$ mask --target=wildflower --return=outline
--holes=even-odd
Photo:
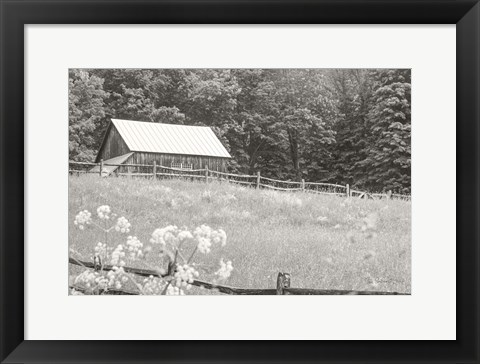
[[[198,243],[197,247],[200,252],[206,254],[210,252],[211,251],[210,246],[211,248],[211,242],[209,239],[202,237],[198,237],[197,239]]]
[[[199,276],[199,273],[191,266],[187,264],[183,264],[185,265],[179,265],[177,266],[176,271],[174,275],[174,280],[172,281],[172,285],[179,288],[186,288],[193,283],[194,279],[195,278]]]
[[[363,224],[361,228],[362,231],[375,230],[378,222],[378,215],[375,213],[369,213],[363,220]]]
[[[112,270],[108,271],[106,279],[106,286],[109,287],[113,287],[118,290],[122,288],[123,284],[122,285],[122,281],[125,281],[124,278],[128,279],[124,270],[123,267],[113,267]]]
[[[106,256],[106,253],[107,249],[106,244],[104,244],[100,242],[98,242],[94,249],[95,253],[95,257],[102,257]]]
[[[111,210],[109,206],[107,205],[103,205],[97,208],[97,213],[99,218],[104,220],[108,220],[110,218]]]
[[[130,236],[127,238],[126,249],[127,251],[130,259],[140,258],[143,254],[141,248],[142,250],[143,244],[135,237]]]
[[[193,239],[193,236],[190,231],[186,230],[183,230],[179,232],[177,236],[177,239],[181,242],[191,239]]]
[[[130,232],[130,229],[131,225],[125,217],[119,217],[115,226],[115,229],[117,232],[126,233]]]
[[[221,244],[221,246],[226,246],[226,233],[222,229],[216,230],[213,229],[208,226],[204,224],[196,228],[193,234],[197,242],[197,247],[200,252],[206,254],[210,252],[212,243]]]
[[[154,276],[150,275],[149,277],[144,279],[143,282],[142,292],[146,295],[159,295],[163,292],[164,288],[165,290],[166,282],[160,279],[155,278]]]
[[[152,234],[152,238],[150,240],[151,243],[161,245],[165,247],[167,243],[175,244],[177,240],[178,230],[177,226],[171,225],[164,228],[159,228],[155,230]]]
[[[167,289],[166,295],[184,295],[184,291],[178,287],[173,287],[175,286],[170,285]]]
[[[99,276],[95,278],[95,282],[98,288],[103,290],[107,289],[108,283],[108,279],[103,276],[99,275],[101,276]]]
[[[207,202],[209,203],[213,202],[213,195],[211,191],[210,190],[206,190],[202,193],[201,198],[202,200]]]
[[[297,198],[296,197],[293,201],[293,205],[297,207],[301,207],[303,203],[301,199]]]
[[[330,257],[325,257],[327,258],[322,258],[322,260],[329,264],[332,264],[333,263],[333,259]]]
[[[215,275],[219,276],[220,279],[226,279],[230,277],[231,273],[233,270],[232,262],[231,261],[227,261],[226,264],[221,258],[220,264],[220,268],[219,270],[215,272]]]
[[[79,212],[76,216],[74,221],[74,225],[78,226],[80,230],[83,230],[85,225],[86,225],[90,224],[91,220],[91,213],[87,210],[86,210]]]
[[[108,280],[102,275],[99,272],[90,270],[87,269],[75,278],[74,284],[81,284],[87,288],[87,290],[92,291],[100,289],[107,289]]]
[[[111,265],[115,266],[119,265],[120,266],[124,266],[125,264],[125,262],[121,259],[125,257],[125,252],[123,251],[123,247],[120,243],[120,246],[119,244],[112,253],[111,258]]]
[[[221,244],[221,245],[223,248],[226,244],[226,239],[227,237],[225,231],[221,229],[212,231],[212,241],[217,244]]]
[[[224,199],[228,202],[233,201],[237,201],[237,197],[233,194],[227,193],[224,197]]]
[[[369,281],[369,285],[373,288],[377,288],[379,284],[378,283],[375,279],[375,278],[370,275],[372,274],[367,273],[367,280]]]
[[[244,211],[241,212],[241,217],[244,219],[248,219],[251,215],[249,211],[244,210]]]
[[[98,273],[87,269],[76,277],[74,283],[77,284],[81,283],[85,285],[88,288],[90,288],[94,282],[96,277],[98,276]]]

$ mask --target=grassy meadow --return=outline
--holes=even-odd
[[[76,213],[86,209],[95,215],[98,205],[109,205],[118,216],[125,216],[132,224],[129,235],[136,236],[142,243],[148,243],[154,229],[171,225],[192,229],[204,223],[215,229],[223,229],[227,235],[227,244],[224,248],[215,247],[209,255],[198,254],[195,259],[200,265],[218,267],[220,258],[232,261],[234,270],[226,285],[249,288],[275,288],[277,272],[291,273],[292,287],[307,288],[371,290],[411,292],[411,203],[397,200],[364,200],[334,196],[258,190],[222,183],[191,182],[176,180],[153,181],[144,179],[108,178],[101,179],[97,175],[69,176],[69,245],[75,257],[91,260],[96,243],[103,240],[103,235],[94,229],[79,230],[73,223]],[[109,238],[112,245],[114,240],[125,242],[126,236],[114,232]],[[206,268],[198,279],[209,281],[211,271]],[[211,292],[194,288],[190,293],[207,294]],[[157,265],[153,257],[147,257],[147,265]],[[71,275],[78,272],[78,267],[70,266]],[[185,254],[191,251],[193,247],[185,247]]]

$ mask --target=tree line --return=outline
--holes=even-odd
[[[300,180],[347,183],[356,188],[379,192],[390,190],[400,193],[410,193],[411,159],[411,71],[406,69],[132,69],[70,69],[69,74],[69,159],[91,162],[95,157],[110,119],[114,118],[163,123],[210,126],[233,157],[229,167],[230,171],[252,174],[261,169],[263,175],[284,180]]]

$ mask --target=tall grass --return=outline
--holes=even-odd
[[[127,216],[132,225],[130,234],[147,243],[154,229],[172,224],[192,229],[202,224],[226,230],[228,242],[221,252],[214,251],[203,258],[206,264],[218,265],[221,255],[233,262],[234,270],[228,284],[234,286],[250,288],[274,288],[277,272],[286,272],[292,274],[292,287],[307,288],[374,290],[410,292],[411,286],[411,203],[397,200],[364,200],[341,197],[250,189],[224,183],[191,182],[176,180],[155,181],[143,179],[115,178],[101,178],[88,176],[69,177],[69,245],[83,259],[90,259],[97,239],[92,232],[75,229],[73,223],[76,214],[83,209],[94,211],[100,205],[108,205],[121,216]]]

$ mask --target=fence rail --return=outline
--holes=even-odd
[[[96,174],[102,177],[108,176],[111,172],[106,171],[103,167],[121,167],[138,168],[141,172],[130,173],[116,172],[115,175],[120,176],[136,177],[171,178],[204,179],[208,184],[209,180],[214,180],[254,187],[258,189],[261,188],[292,192],[294,191],[318,194],[355,197],[367,199],[398,199],[408,201],[412,200],[410,195],[395,194],[390,191],[387,193],[372,193],[351,189],[349,185],[342,185],[330,183],[314,182],[306,182],[303,178],[301,182],[295,181],[284,181],[262,176],[259,171],[256,175],[250,175],[229,173],[210,170],[208,168],[202,169],[186,169],[157,165],[154,161],[154,165],[134,164],[120,164],[104,163],[102,160],[98,163],[69,161],[69,173],[78,175],[83,174]],[[90,167],[99,167],[98,170],[92,172]],[[144,172],[147,170],[151,170],[151,172]]]
[[[277,280],[277,284],[276,288],[257,289],[241,288],[214,284],[212,283],[199,280],[194,280],[191,285],[210,290],[216,290],[222,293],[232,295],[411,295],[408,293],[373,291],[342,290],[324,289],[316,289],[294,288],[290,288],[291,280],[291,275],[288,273],[278,273]],[[123,267],[125,272],[145,277],[153,276],[156,277],[166,277],[171,275],[174,271],[162,274],[159,271],[129,267]],[[101,267],[97,264],[70,257],[68,262],[73,265],[81,266],[85,268],[109,271],[114,268],[110,265],[105,265]],[[119,289],[100,290],[99,294],[122,295],[140,295],[141,291],[135,291]],[[69,288],[82,292],[86,291],[84,287],[76,285],[70,285]]]

